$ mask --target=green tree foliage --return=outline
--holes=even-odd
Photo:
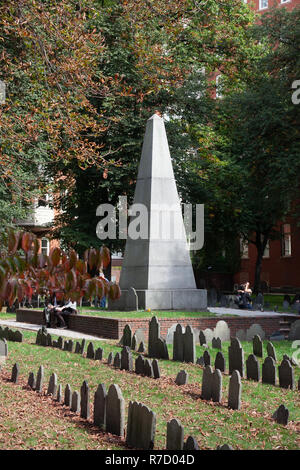
[[[101,203],[110,202],[116,206],[119,196],[126,195],[131,204],[134,189],[146,120],[157,110],[167,117],[166,125],[178,186],[182,197],[185,201],[188,182],[186,175],[189,171],[190,151],[197,143],[188,128],[195,122],[205,122],[209,119],[207,80],[212,72],[223,64],[232,81],[236,82],[251,50],[253,55],[254,42],[248,41],[247,27],[253,20],[253,14],[238,0],[196,2],[186,1],[180,2],[174,1],[164,2],[156,0],[139,2],[125,1],[102,9],[100,14],[90,22],[104,38],[105,50],[98,63],[99,69],[104,76],[114,77],[112,93],[101,97],[89,97],[92,104],[108,121],[107,129],[95,142],[102,147],[102,156],[108,155],[105,169],[94,166],[83,170],[74,162],[53,166],[56,174],[68,175],[69,189],[59,200],[65,211],[57,218],[56,233],[67,245],[74,244],[79,252],[90,245],[97,246],[99,242],[96,237],[96,207]],[[121,249],[124,241],[110,242],[111,249]],[[66,181],[60,180],[62,190]]]
[[[299,62],[300,34],[299,24],[300,10],[296,9],[291,12],[281,9],[275,10],[262,17],[262,23],[253,29],[253,35],[262,45],[262,56],[251,61],[249,65],[250,72],[244,84],[244,88],[236,92],[229,91],[222,100],[216,100],[215,116],[208,132],[204,136],[204,129],[197,125],[193,130],[198,137],[201,160],[195,169],[201,187],[207,186],[211,191],[211,202],[208,208],[213,221],[212,230],[217,234],[223,231],[226,236],[235,240],[240,237],[256,246],[257,253],[254,291],[259,291],[262,257],[268,240],[279,237],[278,222],[283,222],[287,216],[291,215],[299,195],[300,108],[292,102],[292,82],[300,77]],[[219,250],[223,248],[220,236]]]

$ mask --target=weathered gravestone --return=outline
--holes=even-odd
[[[195,340],[194,333],[190,325],[187,325],[183,337],[183,350],[184,362],[191,363],[195,363]]]
[[[143,341],[142,341],[139,346],[138,351],[139,352],[143,352],[141,353],[145,352],[145,345]]]
[[[181,370],[177,375],[176,380],[175,378],[175,383],[180,386],[182,385],[186,385],[188,383],[188,379],[189,375],[185,370]]]
[[[38,371],[36,381],[36,386],[35,390],[40,393],[42,393],[43,384],[44,378],[44,367],[41,365]]]
[[[246,375],[248,380],[253,380],[259,382],[260,378],[260,368],[259,363],[255,355],[254,354],[250,354],[247,359],[246,362]]]
[[[126,324],[123,331],[122,344],[123,346],[127,346],[130,348],[132,344],[132,332],[131,327],[127,324]]]
[[[113,354],[111,351],[108,356],[107,362],[110,366],[112,364],[114,360]]]
[[[222,352],[220,351],[217,352],[214,365],[215,369],[217,369],[221,371],[221,372],[225,372],[226,368],[226,363],[225,358]]]
[[[57,346],[59,349],[63,349],[63,338],[60,336],[57,341]]]
[[[75,390],[72,394],[71,407],[71,411],[73,411],[75,413],[79,413],[80,411],[80,396],[78,392],[76,391]]]
[[[197,441],[196,440],[193,436],[189,436],[184,444],[183,449],[184,450],[199,450],[199,446]]]
[[[94,346],[92,342],[90,342],[87,349],[87,353],[86,357],[89,359],[95,359],[95,353]]]
[[[157,359],[155,359],[152,361],[152,365],[153,375],[154,379],[159,379],[161,375],[160,372],[159,364]]]
[[[262,365],[262,382],[267,384],[276,385],[276,365],[273,357],[269,356],[264,360],[264,361]]]
[[[55,395],[57,392],[57,375],[56,373],[52,373],[50,377],[48,387],[47,394],[55,396]]]
[[[121,359],[120,354],[121,353],[117,352],[114,358],[113,362],[113,366],[116,368],[120,368],[121,366]]]
[[[143,375],[144,373],[144,363],[145,361],[142,355],[139,355],[135,361],[135,372],[140,375]]]
[[[229,357],[229,372],[230,376],[232,374],[234,370],[238,370],[240,374],[241,377],[244,377],[244,352],[239,340],[236,338],[231,338],[231,343],[228,349]]]
[[[289,334],[288,339],[292,341],[296,340],[300,340],[300,320],[295,320],[291,325]]]
[[[206,344],[207,344],[206,336],[205,335],[203,331],[201,330],[200,329],[199,338],[200,346],[202,346]]]
[[[227,444],[223,444],[223,445],[218,446],[216,450],[234,450],[233,447]]]
[[[212,382],[211,397],[213,401],[213,402],[220,403],[222,399],[222,374],[220,370],[216,369],[213,373],[212,378]]]
[[[202,383],[201,398],[205,400],[210,400],[212,395],[212,382],[213,370],[211,366],[210,365],[206,365],[204,371],[203,370]]]
[[[204,363],[205,366],[211,365],[211,358],[210,353],[206,350],[203,355]]]
[[[212,348],[221,350],[222,348],[222,343],[220,338],[215,338],[215,336],[212,340]]]
[[[275,412],[272,417],[278,424],[286,425],[288,424],[289,416],[289,411],[282,403]]]
[[[85,419],[89,419],[90,415],[90,392],[88,384],[86,380],[84,380],[81,387],[80,394],[80,416]]]
[[[151,450],[154,448],[154,444],[156,424],[156,417],[155,413],[146,406],[141,403],[135,402],[130,401],[129,406],[128,413],[128,417],[126,438],[126,442],[128,446],[140,449],[147,450]]]
[[[124,346],[122,349],[121,354],[121,362],[120,366],[122,370],[133,371],[133,360],[131,351],[129,347],[128,346]]]
[[[239,410],[241,406],[241,391],[242,387],[241,378],[240,372],[238,370],[234,370],[230,378],[229,386],[228,403],[228,407],[234,410]]]
[[[171,419],[167,424],[166,450],[181,450],[183,449],[184,441],[184,429],[181,423],[178,419]]]
[[[252,324],[248,330],[247,328],[246,335],[246,340],[248,341],[252,341],[255,336],[257,335],[262,339],[266,338],[265,337],[265,333],[262,327],[258,324]]]
[[[62,402],[62,386],[63,385],[59,384],[57,390],[56,401],[60,403]]]
[[[135,333],[132,337],[131,348],[134,352],[135,351],[137,346],[137,339]]]
[[[94,395],[94,415],[93,420],[94,424],[104,430],[105,430],[106,420],[106,398],[107,394],[106,392],[106,388],[104,384],[99,384],[97,389]]]
[[[31,372],[29,373],[28,382],[28,386],[32,389],[34,390],[36,386],[36,382],[35,377],[33,372]]]
[[[109,389],[106,399],[106,432],[117,435],[122,437],[124,436],[125,410],[125,402],[121,391],[118,385],[112,384]]]
[[[102,360],[103,356],[103,350],[100,346],[95,352],[95,360]]]
[[[183,333],[183,329],[181,325],[177,323],[173,338],[173,360],[176,361],[183,362],[184,358],[184,352]]]
[[[1,339],[0,342],[0,365],[3,365],[5,362],[8,355],[8,347],[6,339]]]
[[[273,358],[275,362],[277,362],[276,353],[275,349],[272,343],[270,342],[268,342],[267,345],[267,355]]]
[[[197,361],[196,364],[201,366],[205,366],[204,357],[202,356],[198,358],[197,357]]]
[[[72,397],[72,390],[69,384],[67,384],[65,388],[64,397],[64,404],[69,407],[71,407]]]
[[[257,334],[255,334],[252,341],[253,345],[253,354],[258,357],[263,357],[263,343],[260,336]]]
[[[144,374],[145,376],[153,378],[153,370],[151,361],[149,359],[145,359],[144,366]]]
[[[154,316],[149,323],[148,346],[148,351],[149,357],[160,359],[169,359],[168,349],[167,348],[166,341],[160,337],[160,325],[158,321],[157,317]]]
[[[18,363],[15,363],[12,369],[11,381],[14,383],[17,383],[18,381],[20,369]]]
[[[280,387],[294,390],[294,370],[289,360],[284,359],[278,368],[279,384]]]

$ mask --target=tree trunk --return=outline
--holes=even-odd
[[[257,255],[255,269],[255,278],[254,282],[253,293],[257,295],[260,292],[261,274],[263,256],[269,237],[269,231],[266,232],[262,234],[261,232],[256,232],[256,237],[255,244],[257,251]]]

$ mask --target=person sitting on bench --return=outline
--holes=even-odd
[[[77,305],[76,301],[72,302],[70,299],[66,304],[61,307],[54,307],[52,310],[54,317],[58,320],[59,324],[58,328],[66,329],[68,327],[67,326],[62,314],[77,314]]]

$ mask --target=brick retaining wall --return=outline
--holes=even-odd
[[[231,331],[231,335],[235,336],[237,331],[241,329],[248,329],[254,323],[259,324],[263,329],[268,337],[274,332],[281,328],[280,322],[287,318],[291,321],[295,321],[300,316],[286,317],[284,314],[279,316],[245,317],[210,317],[188,318],[176,318],[174,313],[174,318],[167,318],[159,320],[161,327],[161,335],[165,337],[169,328],[174,324],[179,323],[184,326],[190,325],[194,328],[199,329],[214,328],[219,320],[225,320]],[[148,332],[149,319],[124,318],[120,319],[96,316],[74,315],[67,315],[65,317],[71,330],[105,338],[116,339],[120,339],[126,324],[130,325],[133,332],[138,329],[142,329],[147,340]],[[44,322],[42,310],[18,309],[16,316],[17,321],[42,325]]]

